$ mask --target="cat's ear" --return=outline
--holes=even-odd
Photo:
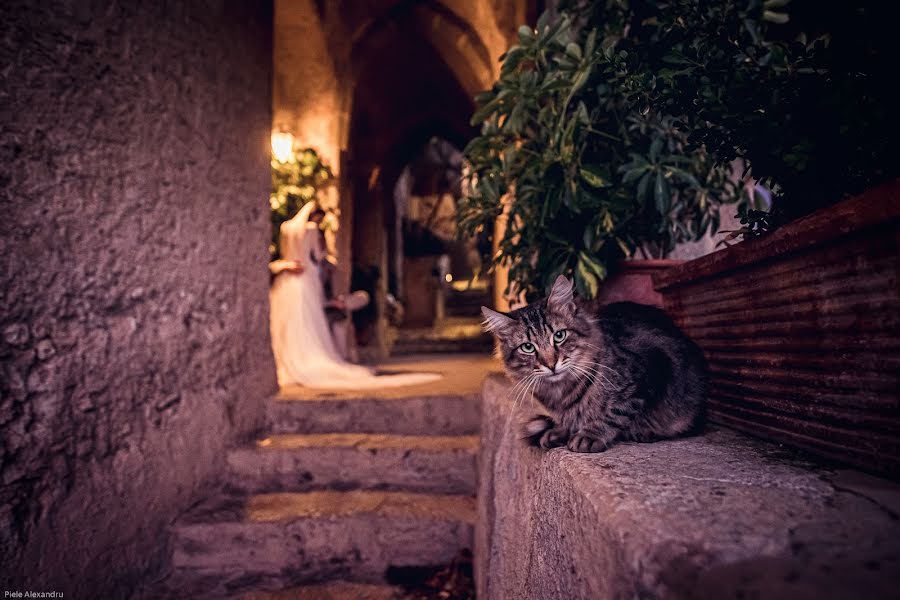
[[[573,312],[575,308],[573,292],[573,282],[564,276],[559,274],[552,287],[548,299],[548,309],[552,312],[558,313],[569,312]]]
[[[505,314],[493,310],[482,305],[481,312],[484,319],[482,324],[485,332],[496,332],[506,328],[514,322],[514,320]]]

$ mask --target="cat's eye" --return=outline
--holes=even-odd
[[[567,337],[567,330],[562,329],[557,331],[553,335],[553,341],[557,344],[562,343]]]
[[[533,343],[529,342],[524,342],[526,343],[521,344],[519,348],[523,353],[528,354],[533,354],[536,349]]]

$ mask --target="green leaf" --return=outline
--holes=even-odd
[[[501,98],[495,98],[477,110],[473,115],[469,123],[474,126],[479,125],[486,121],[497,109],[500,106]]]
[[[700,184],[694,176],[685,170],[673,167],[669,167],[668,169],[670,172],[675,174],[685,181],[686,181],[691,185],[696,188],[700,188],[702,186]]]
[[[595,260],[585,252],[579,252],[579,266],[583,264],[585,268],[596,276],[600,280],[606,279],[607,273],[607,269],[603,264]]]
[[[651,144],[649,152],[649,160],[654,163],[657,162],[658,157],[663,145],[663,140],[660,138],[655,138]]]
[[[637,179],[642,175],[647,172],[650,168],[649,166],[644,166],[631,169],[626,171],[623,177],[622,182],[623,184],[627,184]]]
[[[667,215],[669,211],[670,205],[669,187],[661,171],[657,171],[656,174],[654,189],[654,196],[657,209],[661,215]]]
[[[763,13],[763,18],[764,20],[778,24],[785,24],[789,22],[790,18],[788,14],[775,12],[776,11],[765,10]]]
[[[501,69],[501,76],[508,75],[514,71],[526,54],[525,50],[520,46],[516,45],[509,49],[503,58],[503,63]],[[505,92],[509,94],[510,90],[506,89],[501,92],[501,95]]]
[[[526,25],[521,25],[518,30],[518,35],[520,40],[522,44],[526,44],[534,40],[535,36],[534,31],[530,27]]]
[[[595,188],[604,188],[612,186],[608,169],[597,165],[586,165],[581,168],[579,172],[583,180],[591,186]]]
[[[646,172],[640,180],[637,187],[636,199],[640,204],[644,204],[647,193],[649,188],[649,184],[651,179],[651,172]]]
[[[585,45],[585,49],[584,54],[587,56],[591,56],[594,51],[596,43],[597,29],[592,29],[588,35]]]
[[[589,249],[593,246],[595,235],[595,229],[594,225],[590,223],[585,227],[582,240],[585,247]]]
[[[575,282],[578,293],[585,299],[592,299],[596,296],[598,289],[598,280],[595,274],[579,259],[575,272]]]
[[[575,95],[587,82],[589,78],[591,69],[589,65],[586,69],[578,71],[578,73],[575,78],[573,82],[572,88],[569,95],[569,99],[575,96]]]

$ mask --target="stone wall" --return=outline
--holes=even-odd
[[[475,555],[477,597],[481,600],[519,599],[564,600],[576,598],[769,598],[788,599],[887,598],[896,596],[896,573],[900,568],[900,485],[850,471],[820,467],[780,448],[724,429],[710,430],[698,437],[647,444],[620,444],[600,454],[577,454],[560,447],[549,452],[526,446],[517,436],[517,423],[522,414],[514,414],[509,381],[495,374],[486,381],[483,394]]]
[[[263,400],[276,390],[268,332],[267,267],[272,6],[269,2],[226,0],[163,3],[19,1],[5,2],[0,39],[0,215],[0,549],[0,589],[58,590],[74,598],[126,597],[162,567],[167,552],[166,526],[223,464],[223,448],[263,426]]]

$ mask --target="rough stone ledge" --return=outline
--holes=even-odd
[[[493,375],[484,383],[476,545],[476,577],[479,598],[605,599],[615,598],[900,598],[896,575],[900,570],[900,485],[861,474],[820,467],[785,449],[723,429],[711,429],[699,437],[648,444],[621,444],[602,454],[576,454],[560,448],[547,452],[525,446],[515,432],[518,414],[510,418],[509,381]]]

